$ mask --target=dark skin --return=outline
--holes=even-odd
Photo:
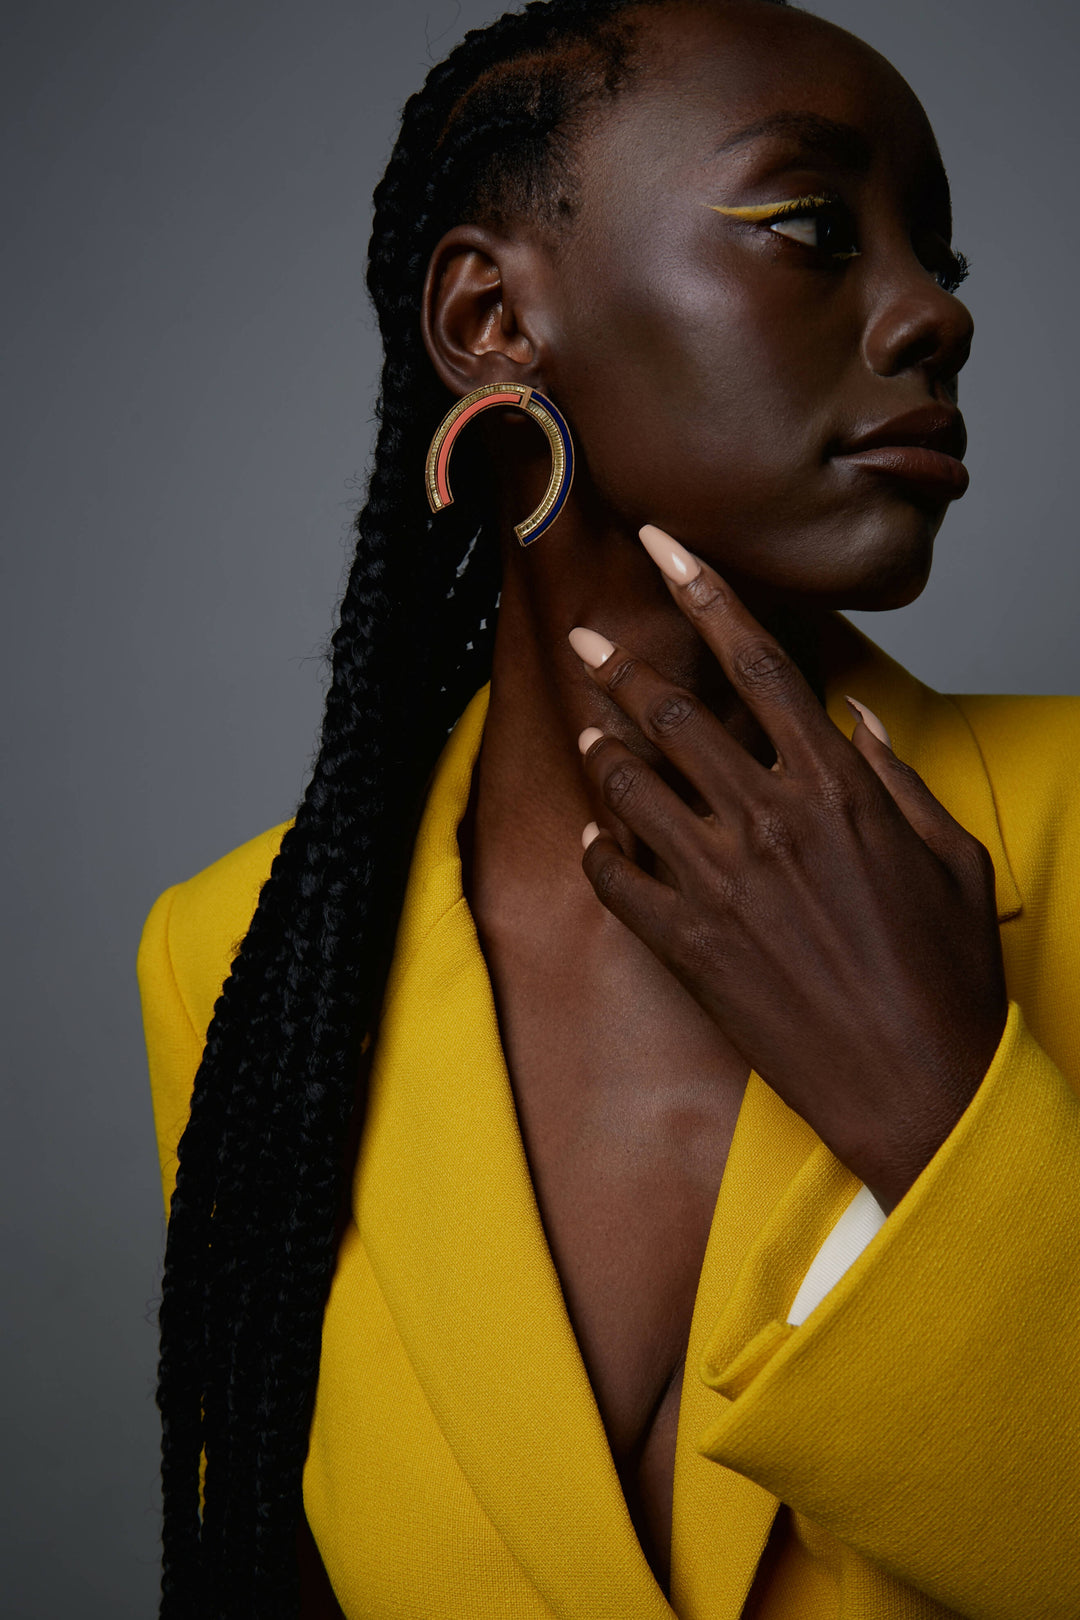
[[[753,1067],[891,1210],[950,1132],[985,1075],[1005,1021],[1006,1002],[988,857],[863,723],[849,742],[830,722],[797,665],[765,628],[778,609],[895,608],[923,589],[947,496],[844,461],[838,451],[858,434],[922,405],[951,414],[971,335],[971,316],[948,287],[948,192],[926,116],[902,78],[871,49],[815,17],[736,0],[641,13],[642,72],[579,138],[580,209],[572,230],[555,239],[535,224],[456,227],[432,257],[423,323],[432,364],[455,395],[495,381],[529,383],[551,396],[571,421],[580,460],[572,496],[554,528],[526,550],[511,535],[547,483],[546,446],[521,416],[485,417],[502,520],[505,565],[489,714],[461,841],[466,891],[492,979],[523,1139],[555,1264],[638,1535],[659,1583],[668,1590],[673,1468],[683,1361],[711,1217],[748,1075]],[[795,236],[714,211],[827,192],[838,199],[832,225]],[[668,583],[637,537],[642,523],[659,524],[703,563],[690,583]],[[572,626],[592,627],[615,648],[594,668],[567,641]],[[805,122],[733,142],[737,133],[781,112],[819,120],[813,145]],[[821,120],[856,130],[857,141],[821,136]],[[581,828],[592,821],[602,829],[582,855]]]

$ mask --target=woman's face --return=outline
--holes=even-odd
[[[842,606],[891,607],[913,599],[927,580],[935,533],[965,478],[954,462],[916,456],[850,459],[856,443],[883,430],[886,444],[921,438],[934,449],[963,455],[963,427],[955,409],[957,373],[968,357],[971,315],[952,293],[951,226],[946,178],[926,116],[902,78],[869,47],[819,19],[746,0],[672,7],[641,13],[643,70],[580,143],[582,194],[578,228],[557,248],[544,384],[573,421],[585,476],[622,523],[654,522],[673,532],[743,586]],[[887,426],[916,411],[914,423]]]

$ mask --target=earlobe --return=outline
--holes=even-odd
[[[527,385],[534,380],[535,353],[533,344],[521,326],[514,303],[512,282],[520,278],[521,266],[509,262],[520,256],[521,249],[482,227],[461,226],[446,234],[433,253],[426,276],[421,313],[423,340],[437,373],[447,389],[458,395],[507,378],[507,372]]]

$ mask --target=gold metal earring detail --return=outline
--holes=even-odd
[[[530,516],[514,527],[521,546],[529,545],[553,524],[561,511],[571,487],[574,470],[574,446],[566,421],[550,399],[530,387],[497,384],[478,388],[459,400],[448,412],[436,431],[428,451],[425,474],[428,499],[432,512],[443,510],[454,502],[448,479],[450,454],[458,436],[467,423],[483,410],[497,406],[513,406],[523,409],[545,431],[552,453],[552,467],[548,485],[540,504]]]

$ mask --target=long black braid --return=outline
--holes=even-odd
[[[431,769],[451,726],[490,671],[499,586],[498,550],[480,487],[465,458],[455,480],[456,503],[432,525],[421,478],[426,445],[449,401],[423,350],[418,314],[425,267],[442,232],[458,221],[530,215],[559,229],[574,216],[574,122],[595,102],[615,95],[633,68],[629,10],[664,0],[534,0],[523,9],[469,34],[404,108],[401,133],[376,196],[367,281],[385,343],[377,444],[366,504],[357,518],[357,554],[340,609],[319,755],[294,824],[286,833],[212,1019],[179,1155],[163,1278],[158,1400],[163,1422],[164,1551],[161,1613],[165,1620],[295,1617],[299,1599],[294,1537],[302,1516],[301,1479],[349,1157],[412,844]]]

